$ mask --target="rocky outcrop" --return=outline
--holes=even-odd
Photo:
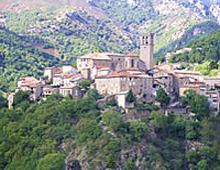
[[[72,160],[67,162],[65,170],[81,170],[81,168],[80,164],[78,160]]]

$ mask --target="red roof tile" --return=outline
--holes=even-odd
[[[109,69],[109,67],[105,66],[93,66],[98,69],[104,68]]]
[[[133,53],[129,53],[126,57],[139,57],[137,54]]]
[[[71,73],[67,75],[64,75],[64,78],[70,78],[78,74],[75,73]]]
[[[112,74],[104,75],[96,77],[97,78],[110,78],[123,77],[127,77],[131,78],[138,77],[138,76],[124,72],[116,73],[118,72],[113,72]]]

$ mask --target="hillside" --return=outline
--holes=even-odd
[[[174,55],[170,60],[170,62],[181,62],[198,63],[202,63],[206,61],[212,61],[212,60],[216,62],[220,61],[220,29],[216,31],[214,31],[207,36],[201,37],[200,39],[192,41],[188,44],[185,46],[192,49],[192,51],[190,52],[186,52],[182,54]]]
[[[23,38],[14,33],[9,31],[2,28],[0,28],[0,68],[1,76],[0,74],[1,86],[1,90],[5,92],[14,91],[16,84],[17,79],[24,76],[34,76],[38,78],[42,75],[44,68],[55,65],[59,64],[59,59],[47,53],[40,51],[36,48],[34,48],[31,44],[26,42]]]
[[[186,120],[181,116],[171,114],[165,117],[154,105],[143,105],[142,110],[147,107],[147,110],[151,112],[150,116],[138,120],[127,121],[123,120],[124,112],[118,108],[109,106],[102,110],[97,107],[97,101],[91,96],[75,101],[68,98],[63,99],[58,95],[51,95],[47,99],[39,104],[32,103],[28,98],[26,92],[18,92],[15,97],[15,109],[0,108],[0,131],[1,135],[0,142],[0,168],[7,170],[11,169],[34,170],[63,170],[67,167],[72,170],[91,169],[115,169],[134,170],[143,169],[156,170],[167,169],[172,170],[189,169],[189,167],[194,170],[203,169],[217,169],[220,165],[219,126],[220,117],[204,117],[200,121]],[[207,108],[203,105],[199,104],[194,113],[199,114],[205,109],[209,115]],[[193,96],[191,93],[190,100]]]
[[[44,0],[38,1],[30,0],[20,1],[8,0],[1,4],[1,24],[6,28],[20,35],[26,36],[28,40],[34,40],[33,44],[39,48],[46,48],[52,54],[58,57],[70,60],[74,60],[78,55],[82,55],[92,50],[96,46],[102,50],[102,51],[128,53],[133,51],[139,53],[139,34],[145,30],[156,33],[155,54],[162,54],[173,49],[186,44],[191,40],[210,33],[210,31],[218,29],[220,21],[220,5],[218,1],[212,0],[207,1],[203,0],[194,1],[192,0],[156,0],[122,0],[118,1],[110,0],[99,0],[81,1],[77,0],[59,1]]]

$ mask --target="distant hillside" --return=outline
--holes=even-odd
[[[24,39],[16,34],[2,28],[0,28],[0,68],[1,76],[0,74],[1,86],[1,90],[5,92],[13,91],[15,88],[17,79],[24,76],[34,76],[39,78],[42,74],[45,67],[51,66],[55,65],[59,63],[59,59],[55,57],[44,52],[39,51],[37,48],[35,48],[30,44],[24,41]]]
[[[59,0],[16,0],[7,0],[0,4],[1,9],[0,22],[4,27],[21,35],[24,35],[33,41],[31,43],[41,49],[47,49],[53,54],[60,58],[74,60],[78,55],[82,55],[92,50],[96,46],[104,51],[127,53],[133,51],[139,53],[139,34],[143,31],[147,31],[154,32],[156,36],[155,47],[155,54],[162,54],[186,44],[191,40],[207,34],[211,31],[219,28],[220,20],[220,5],[219,1],[213,0],[199,0],[195,1],[191,0],[111,0],[67,0],[63,1]]]
[[[189,47],[193,49],[192,50],[191,52],[186,52],[182,54],[178,54],[173,56],[170,60],[170,62],[181,62],[198,63],[202,63],[206,61],[210,61],[212,60],[216,62],[220,61],[220,29],[217,30],[219,31],[214,31],[209,35],[203,37],[197,40],[192,41],[185,47]]]
[[[11,12],[7,12],[1,16],[6,18],[3,24],[6,28],[21,35],[26,37],[26,40],[31,42],[33,44],[44,49],[50,49],[54,51],[54,55],[62,59],[73,60],[78,56],[89,52],[93,50],[95,46],[99,48],[103,51],[117,52],[124,53],[128,53],[132,51],[135,47],[130,38],[130,34],[122,30],[115,25],[112,21],[100,19],[90,15],[82,11],[78,11],[71,9],[73,8],[65,7],[60,8],[57,6],[51,6],[45,12],[41,9],[37,8],[20,12],[20,13]]]

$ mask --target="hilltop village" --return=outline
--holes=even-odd
[[[21,91],[30,91],[30,97],[34,102],[41,98],[45,100],[47,96],[54,94],[59,94],[64,97],[71,96],[74,101],[86,95],[86,89],[78,85],[82,82],[91,81],[90,88],[95,88],[103,98],[100,101],[100,105],[104,105],[108,100],[114,98],[118,105],[124,108],[134,106],[125,100],[130,90],[135,97],[137,103],[157,103],[156,100],[157,92],[161,87],[168,94],[171,100],[167,110],[182,113],[186,113],[188,108],[180,109],[180,96],[183,96],[185,90],[192,89],[198,93],[207,97],[210,104],[215,113],[219,113],[220,97],[220,71],[217,77],[209,77],[201,75],[201,73],[196,71],[178,70],[175,65],[166,62],[159,65],[154,65],[153,53],[154,47],[154,36],[151,32],[146,34],[142,34],[140,38],[140,56],[133,53],[127,55],[111,53],[104,53],[92,52],[86,55],[77,57],[77,69],[70,65],[65,65],[61,67],[51,67],[45,69],[43,77],[39,80],[33,77],[23,77],[18,80],[15,92]],[[10,93],[8,97],[9,109],[13,108],[12,106],[15,93]]]

